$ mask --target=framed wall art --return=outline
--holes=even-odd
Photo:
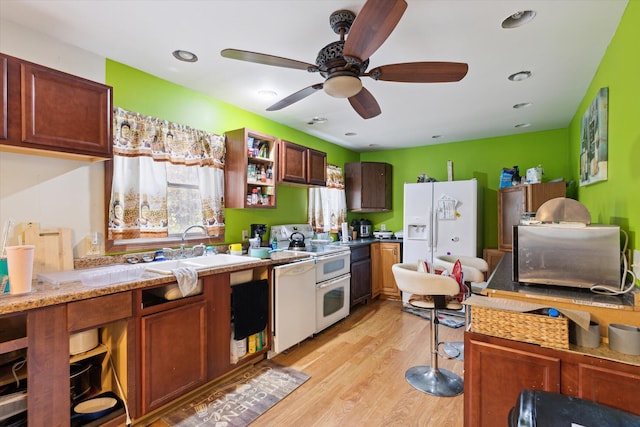
[[[602,181],[606,181],[608,177],[608,87],[600,89],[596,96],[585,113],[582,118],[580,134],[581,139],[580,148],[580,187]]]

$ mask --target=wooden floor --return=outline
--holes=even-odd
[[[404,377],[406,369],[418,365],[429,365],[429,344],[430,322],[414,315],[402,312],[400,302],[385,300],[375,300],[365,305],[356,306],[347,318],[312,338],[275,357],[273,361],[307,373],[312,378],[252,423],[250,427],[281,426],[408,426],[459,427],[463,426],[463,395],[452,397],[438,397],[420,392],[407,383]],[[453,329],[441,325],[439,329],[440,342],[463,341],[463,328]],[[463,362],[455,359],[449,360],[439,358],[439,366],[463,376]],[[158,427],[165,423],[153,423]]]

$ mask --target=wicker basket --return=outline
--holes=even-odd
[[[569,349],[568,319],[564,317],[551,317],[540,314],[524,313],[477,306],[472,306],[471,311],[471,331],[502,338],[535,344],[546,347]]]

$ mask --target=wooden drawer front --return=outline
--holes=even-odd
[[[370,258],[370,246],[368,245],[364,245],[364,246],[353,248],[351,250],[351,260],[352,262],[364,259]]]
[[[114,294],[90,299],[67,304],[67,327],[70,332],[81,330],[102,325],[114,321],[126,318],[132,316],[132,304],[131,291]]]

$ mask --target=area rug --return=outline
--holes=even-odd
[[[251,368],[224,382],[216,385],[201,394],[173,412],[163,417],[162,421],[170,426],[188,427],[201,426],[226,427],[240,427],[248,425],[310,378],[307,374],[288,367],[282,366],[269,360],[264,360]]]
[[[438,319],[440,322],[440,324],[451,328],[458,328],[464,326],[464,313],[460,312],[459,315],[448,314],[440,310],[438,313]],[[430,320],[431,309],[424,309],[416,307],[407,304],[403,306],[402,311],[421,317],[425,319]]]

